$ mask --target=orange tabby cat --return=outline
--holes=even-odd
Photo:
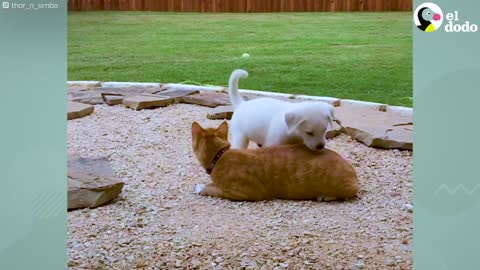
[[[230,145],[228,141],[228,125],[225,121],[216,129],[212,128],[204,129],[195,121],[192,125],[192,145],[196,156],[200,163],[211,175],[212,182],[206,185],[199,193],[203,196],[210,196],[233,200],[253,201],[278,199],[301,200],[327,200],[346,199],[355,197],[359,189],[357,176],[352,166],[335,152],[328,149],[323,149],[319,151],[312,151],[303,145],[281,145],[255,149],[229,149]]]

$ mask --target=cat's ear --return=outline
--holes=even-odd
[[[198,137],[199,136],[203,134],[205,130],[196,122],[194,122],[193,124],[192,122],[192,126],[191,130],[192,134],[192,138]]]
[[[221,138],[225,140],[228,140],[228,123],[225,121],[223,121],[221,125],[216,129],[216,134]]]

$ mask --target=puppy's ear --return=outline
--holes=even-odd
[[[330,124],[331,128],[333,128],[333,120],[335,119],[334,112],[334,108],[332,105],[329,109],[328,120]]]
[[[203,134],[205,130],[196,122],[195,122],[191,124],[193,125],[192,126],[191,130],[192,134],[192,138],[195,138]]]
[[[329,122],[332,128],[333,128],[333,122],[336,122],[340,127],[341,125],[341,124],[340,120],[335,117],[335,113],[334,113],[335,111],[333,106],[331,106],[330,109],[328,117]]]
[[[296,127],[303,121],[301,117],[293,111],[289,112],[288,111],[285,115],[285,120],[288,130],[290,133],[295,130]]]
[[[225,121],[223,121],[221,125],[216,129],[216,134],[221,138],[225,140],[228,140],[228,123]]]

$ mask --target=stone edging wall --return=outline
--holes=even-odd
[[[336,107],[339,106],[363,107],[385,112],[390,112],[404,116],[413,116],[413,108],[398,106],[393,106],[385,104],[347,99],[342,99],[330,97],[299,95],[254,90],[241,89],[238,91],[242,94],[249,94],[276,97],[282,97],[291,99],[310,100],[321,101],[329,103]],[[203,92],[227,92],[227,88],[219,86],[201,86],[184,84],[170,83],[165,84],[159,83],[120,82],[83,81],[68,81],[66,86],[97,87],[157,87],[175,90],[190,90],[194,89]]]

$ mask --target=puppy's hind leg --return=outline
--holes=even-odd
[[[232,140],[232,144],[231,148],[234,149],[247,149],[249,141],[247,137],[246,137],[242,134],[236,134],[236,136],[233,136]]]

